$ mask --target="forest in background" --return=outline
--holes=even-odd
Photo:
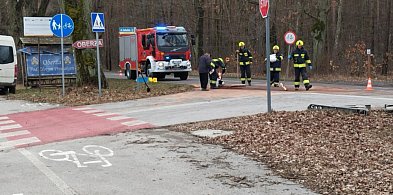
[[[389,76],[393,75],[393,24],[393,9],[391,0],[271,0],[270,14],[271,18],[271,45],[278,44],[286,57],[288,48],[283,39],[284,33],[289,30],[296,32],[298,38],[304,40],[306,49],[310,52],[315,69],[314,73],[322,75],[335,75],[359,77],[365,77],[367,70],[366,62],[367,60],[366,49],[370,48],[374,55],[372,59],[373,76],[377,77],[382,75]],[[105,42],[105,46],[102,51],[103,64],[107,69],[114,70],[118,69],[118,28],[122,26],[135,26],[139,28],[145,28],[163,24],[168,25],[185,26],[189,33],[196,35],[197,43],[194,49],[193,56],[198,56],[204,51],[208,51],[217,57],[231,57],[230,71],[236,71],[234,60],[238,42],[242,41],[246,42],[248,48],[253,52],[255,61],[253,67],[254,73],[263,74],[265,68],[262,64],[265,57],[265,22],[258,11],[258,0],[144,0],[140,1],[130,0],[64,0],[66,5],[71,4],[75,6],[88,4],[87,8],[97,12],[105,12],[106,22],[106,32],[101,35]],[[61,0],[6,0],[0,6],[0,34],[13,35],[16,39],[23,35],[23,24],[22,17],[27,16],[52,16],[61,12]],[[73,20],[83,20],[86,24],[90,23],[90,18],[86,16]],[[88,28],[84,33],[91,33],[85,37],[94,37]]]

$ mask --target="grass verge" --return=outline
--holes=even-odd
[[[61,88],[42,88],[41,91],[37,88],[21,89],[17,89],[16,94],[9,94],[6,99],[13,100],[24,100],[34,102],[58,104],[69,106],[74,106],[94,104],[132,100],[149,97],[165,95],[185,92],[193,90],[194,86],[180,84],[160,83],[149,83],[151,90],[150,94],[146,92],[146,88],[143,83],[139,84],[139,89],[137,89],[137,85],[134,81],[115,79],[108,79],[108,89],[102,89],[102,97],[98,98],[98,89],[96,86],[76,87],[71,87],[67,88],[65,97],[61,97]]]

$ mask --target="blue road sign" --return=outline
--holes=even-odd
[[[91,19],[92,31],[95,32],[105,32],[105,28],[104,13],[91,13]]]
[[[136,27],[119,27],[119,32],[122,33],[135,33],[136,29]]]
[[[74,29],[74,23],[73,21],[68,15],[64,14],[57,14],[51,19],[50,23],[50,27],[54,35],[61,38],[62,37],[67,37],[71,35]]]

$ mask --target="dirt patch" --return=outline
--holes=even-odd
[[[303,111],[301,112],[277,112],[270,114],[262,114],[219,120],[180,125],[170,128],[173,130],[186,132],[203,129],[219,129],[236,131],[231,135],[205,139],[209,143],[219,144],[251,157],[268,165],[277,173],[286,178],[293,179],[311,189],[323,194],[393,194],[393,126],[393,115],[388,113],[376,111],[367,116],[362,116],[334,111]]]

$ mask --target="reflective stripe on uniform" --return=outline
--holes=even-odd
[[[216,84],[218,82],[214,80],[210,80],[211,85],[212,84]]]
[[[298,57],[300,55],[298,54],[294,54],[294,57]]]
[[[240,65],[249,65],[251,63],[249,62],[239,62]]]
[[[305,56],[305,54],[301,54],[301,57],[304,58]]]
[[[254,57],[250,56],[249,59],[252,59]]]
[[[283,60],[283,56],[278,57],[282,60]]]
[[[243,53],[239,53],[239,55],[243,55]]]
[[[244,56],[247,57],[248,57],[248,53],[244,53]]]
[[[281,71],[281,68],[270,68],[270,71],[277,71],[277,72]]]
[[[304,79],[303,84],[309,84],[311,82],[309,80],[305,80]]]
[[[211,62],[210,65],[211,67],[215,67],[215,64]]]
[[[307,60],[306,62],[307,64],[311,64],[311,60]]]
[[[302,68],[306,67],[306,64],[294,64],[294,67],[297,68]]]
[[[295,87],[296,86],[300,85],[300,82],[294,82]]]
[[[242,81],[243,81],[247,80],[244,78],[239,79]]]
[[[251,78],[247,78],[248,81],[251,81],[253,79]]]

